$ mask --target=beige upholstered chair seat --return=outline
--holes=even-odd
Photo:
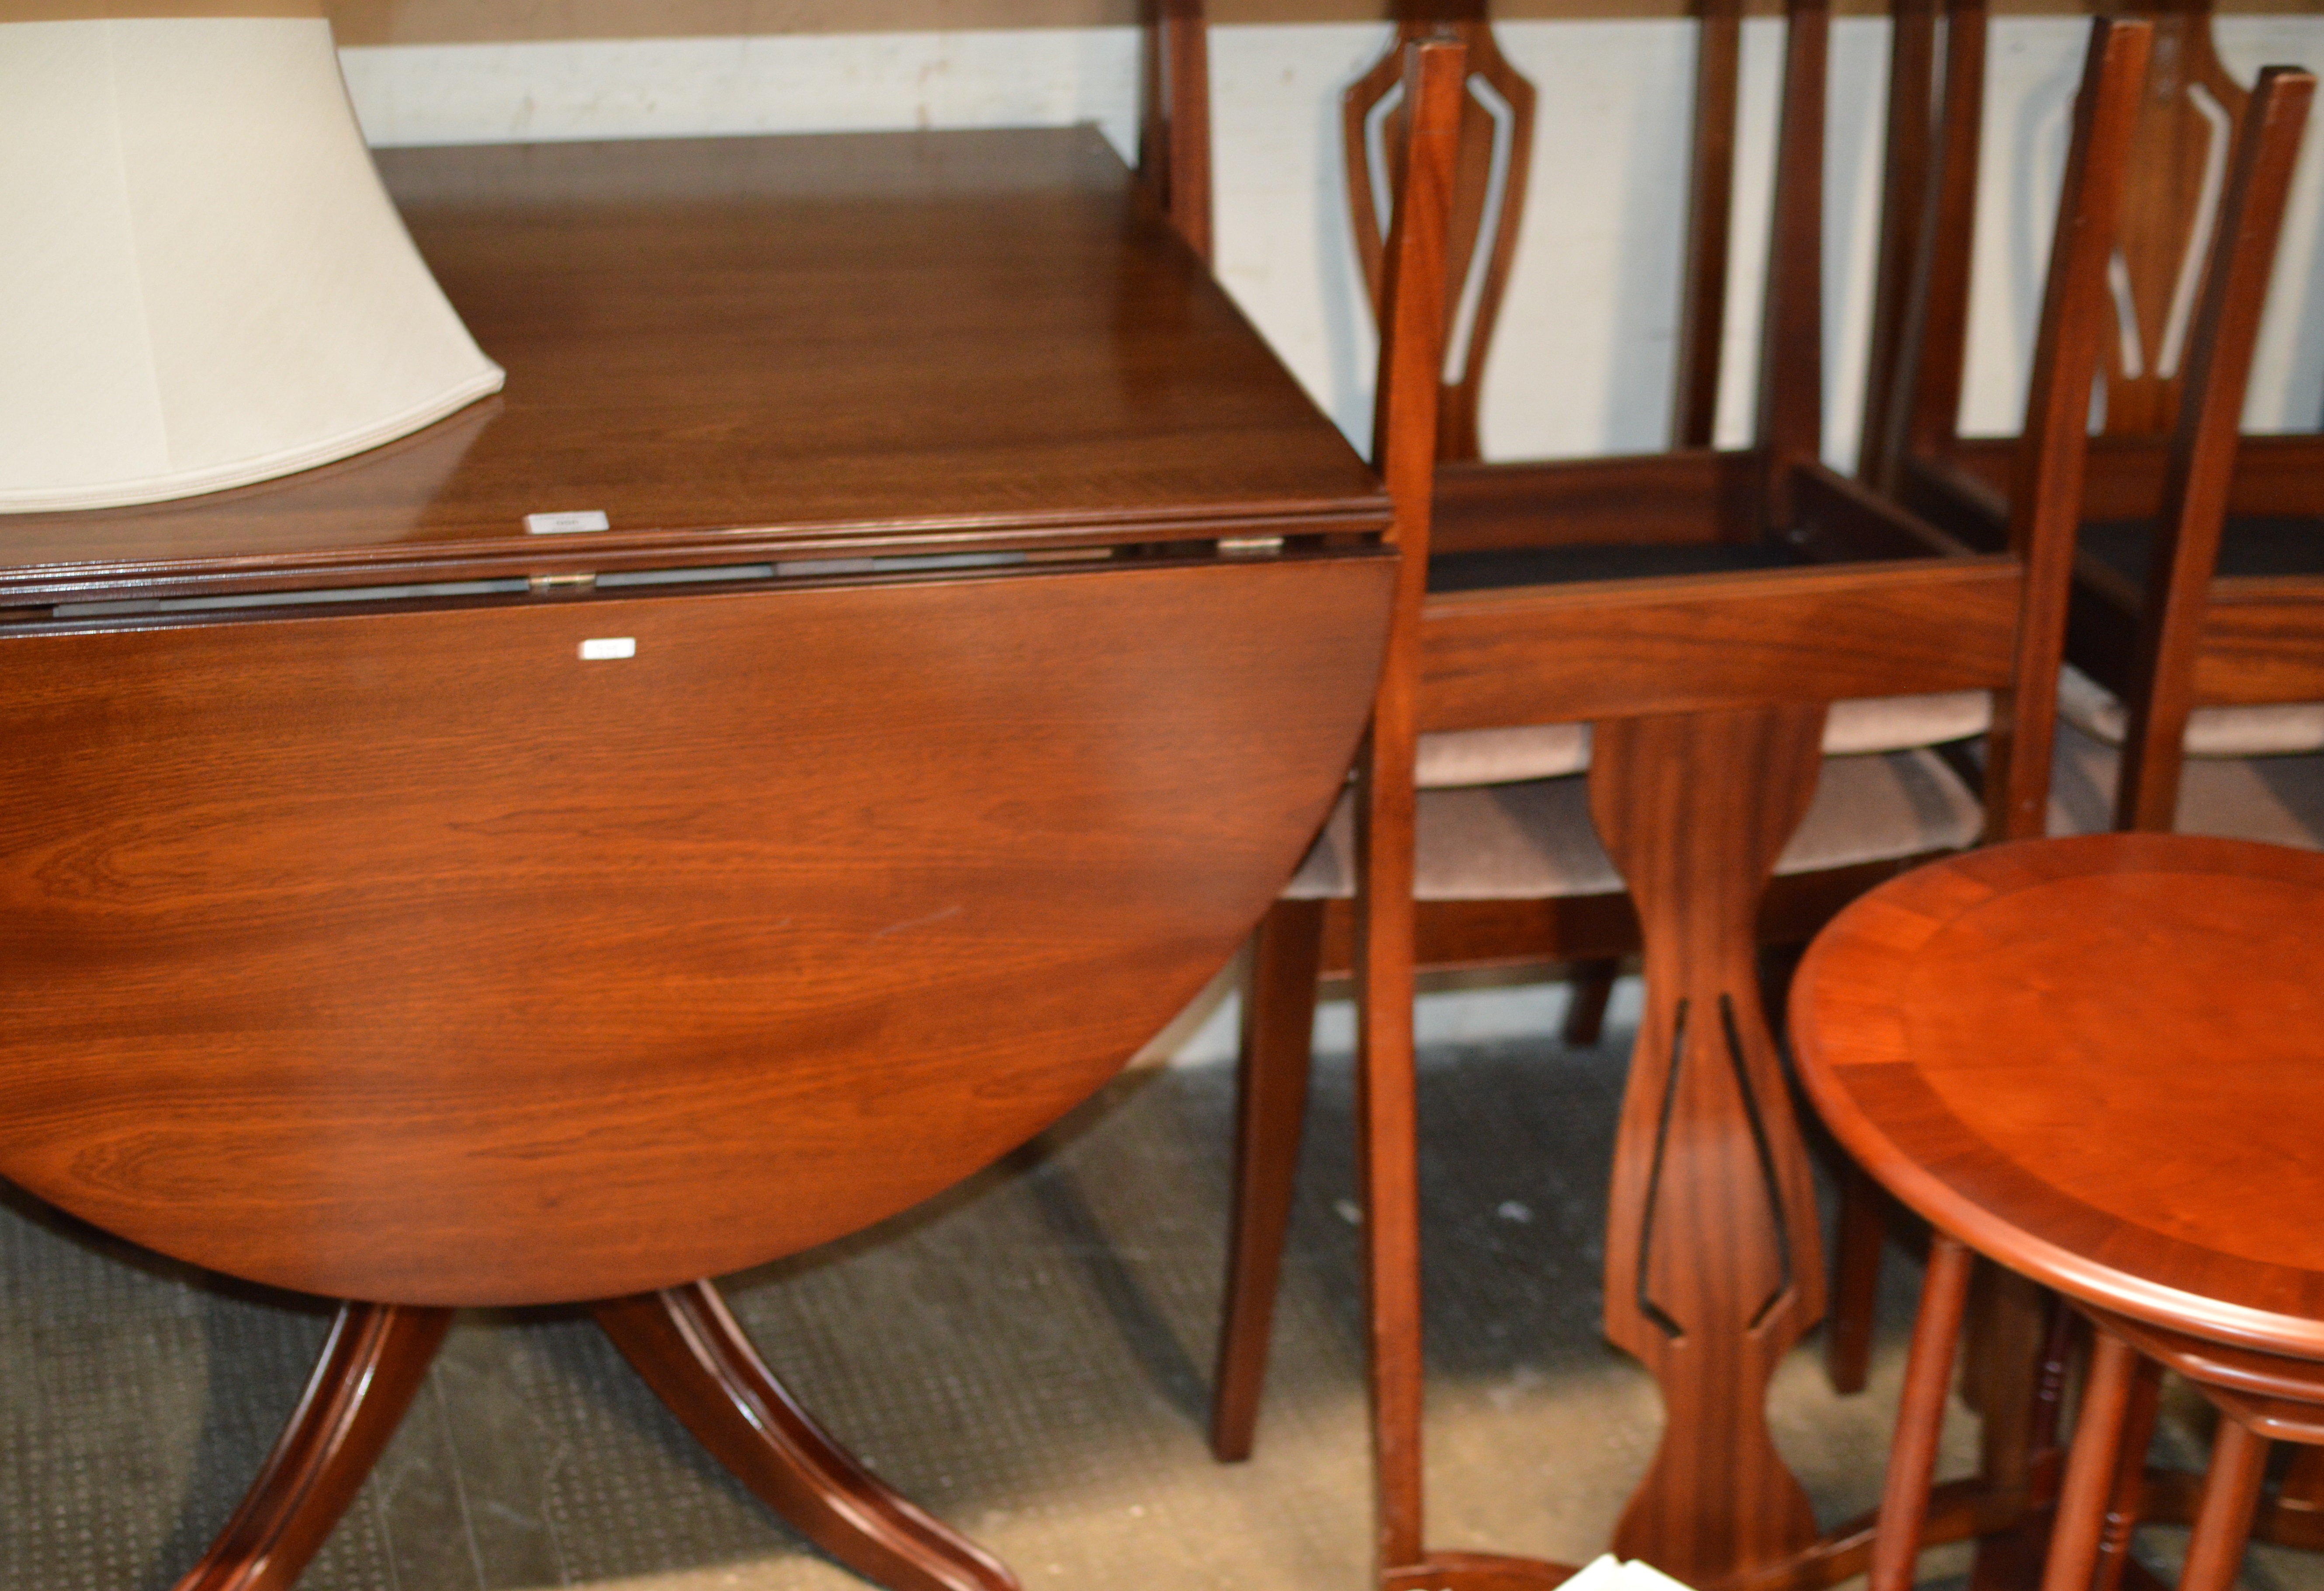
[[[1419,736],[1416,756],[1416,783],[1424,791],[1504,784],[1555,778],[1586,771],[1590,761],[1591,734],[1587,724],[1567,723],[1428,734]]]
[[[2196,758],[2231,758],[2297,755],[2324,752],[2324,702],[2200,707],[2190,712],[2184,739],[2184,754]],[[2069,664],[2061,671],[2059,717],[2091,739],[2111,747],[2120,747],[2126,731],[2126,706],[2102,684]]]
[[[1535,899],[1616,893],[1624,887],[1590,819],[1587,780],[1570,775],[1517,782],[1423,791],[1418,809],[1416,895],[1421,900]],[[1978,800],[1933,751],[1915,748],[1897,752],[1826,757],[1813,804],[1778,865],[1778,873],[1803,873],[1967,846],[1975,839],[1983,820]],[[1352,806],[1344,797],[1286,891],[1286,898],[1346,898],[1353,886]]]
[[[2182,765],[2176,827],[2179,832],[2257,840],[2310,849],[2324,849],[2324,755],[2245,757],[2190,756]],[[2119,762],[2118,749],[2080,731],[2071,722],[2060,724],[2050,802],[2049,830],[2053,835],[2096,833],[2110,828]]]
[[[1590,763],[1590,726],[1570,723],[1430,734],[1419,737],[1416,784],[1425,791],[1549,779],[1585,772]],[[1984,690],[1849,699],[1832,704],[1828,716],[1822,747],[1829,756],[1890,752],[1969,738],[1986,732],[1991,718],[1991,697]]]

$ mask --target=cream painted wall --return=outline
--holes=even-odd
[[[1096,122],[1125,154],[1134,139],[1137,35],[1119,27],[364,47],[342,51],[350,88],[375,144]],[[1505,23],[1503,49],[1540,89],[1532,198],[1486,392],[1483,438],[1489,457],[1524,457],[1658,448],[1665,438],[1691,64],[1689,24],[1654,20]],[[1370,340],[1342,209],[1335,97],[1384,44],[1381,25],[1215,27],[1213,39],[1219,273],[1317,400],[1353,438],[1368,430]],[[1994,24],[1986,147],[2017,156],[1988,161],[1981,203],[1966,423],[1982,431],[2015,430],[2034,315],[2082,24],[2060,17],[2008,17]],[[1851,458],[1859,404],[1878,179],[1886,23],[1845,16],[1834,24],[1827,235],[1827,450],[1836,463]],[[2255,429],[2310,429],[2324,420],[2324,291],[2318,250],[2324,175],[2324,117],[2310,132],[2246,421]],[[1729,303],[1751,310],[1761,274],[1781,24],[1748,23],[1738,241]],[[2246,78],[2268,60],[2324,61],[2324,16],[2270,15],[2222,18],[2218,44],[2231,69]],[[1756,338],[1754,314],[1730,313],[1720,414],[1724,439],[1744,436]]]

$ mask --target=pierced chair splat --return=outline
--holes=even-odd
[[[1662,1448],[1623,1518],[1613,1547],[1698,1585],[1824,1585],[1861,1569],[1862,1535],[1820,1539],[1804,1494],[1772,1445],[1764,1408],[1768,1374],[1822,1310],[1821,1244],[1803,1147],[1758,997],[1755,949],[1771,920],[1804,937],[1848,897],[1930,852],[2039,831],[2072,527],[2026,515],[1997,551],[1979,552],[1821,465],[1820,234],[1827,13],[1820,4],[1791,4],[1755,447],[1511,465],[1439,462],[1410,685],[1418,740],[1411,777],[1412,922],[1423,965],[1450,914],[1483,905],[1461,929],[1476,960],[1489,924],[1522,923],[1535,960],[1644,947],[1646,999],[1617,1144],[1607,1262],[1607,1333],[1655,1372],[1669,1416]],[[1378,959],[1388,902],[1368,893],[1359,862],[1383,822],[1358,801],[1325,835],[1262,929],[1246,1022],[1237,1146],[1237,1207],[1213,1443],[1224,1457],[1248,1452],[1304,1099],[1316,972],[1342,956]],[[2050,356],[2035,383],[2024,489],[2046,502],[2067,459],[2059,386],[2072,365]],[[1992,725],[1984,791],[1972,791],[1925,742],[1975,735]],[[1526,771],[1455,786],[1447,769],[1469,752],[1528,758]],[[1940,834],[1905,822],[1880,830],[1878,794],[1922,780],[1904,815],[1942,813]],[[2006,1499],[1970,1487],[1942,1525],[1966,1535]],[[1571,936],[1543,956],[1543,924],[1600,934],[1585,952]],[[1870,827],[1896,839],[1849,854],[1840,837]],[[1351,95],[1349,135],[1384,118]],[[1472,182],[1494,165],[1465,152],[1457,170]],[[1439,360],[1436,386],[1455,393],[1462,369]],[[1481,229],[1468,268],[1490,267]]]
[[[2080,829],[2119,826],[2170,828],[2184,788],[2190,822],[2206,831],[2324,846],[2324,434],[2254,434],[2229,443],[2216,568],[2188,630],[2189,658],[2158,676],[2145,661],[2170,551],[2173,441],[2200,343],[2196,332],[2207,262],[2218,257],[2235,152],[2248,134],[2250,96],[2218,61],[2206,0],[2174,0],[2153,15],[2157,42],[2141,111],[2119,247],[2110,264],[2111,326],[2102,368],[2103,432],[2091,446],[2069,637],[2059,822]],[[1980,0],[1899,13],[1898,60],[1943,55],[1944,70],[1917,69],[1892,104],[1887,195],[1864,470],[1867,479],[1977,545],[1991,545],[2006,513],[2010,439],[1960,436],[1988,16]],[[2267,290],[2264,265],[2238,299],[2256,314]],[[2244,226],[2278,226],[2281,204],[2244,212]],[[2181,721],[2175,735],[2144,731],[2157,711]],[[2222,765],[2268,757],[2257,770]]]

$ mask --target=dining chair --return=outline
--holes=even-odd
[[[1788,553],[1756,544],[1755,453],[1711,449],[1725,300],[1741,7],[1713,0],[1700,20],[1693,185],[1690,195],[1671,452],[1575,464],[1482,464],[1478,458],[1478,407],[1484,365],[1515,250],[1531,160],[1534,88],[1502,58],[1479,5],[1451,6],[1459,21],[1403,21],[1399,41],[1446,25],[1469,46],[1471,64],[1451,257],[1469,263],[1440,399],[1436,494],[1439,585],[1468,567],[1492,578],[1497,553],[1571,527],[1582,571],[1637,575],[1788,562]],[[1432,968],[1571,961],[1579,970],[1564,1035],[1570,1043],[1592,1043],[1618,958],[1640,948],[1637,916],[1591,829],[1578,778],[1589,763],[1589,727],[1570,723],[1503,726],[1423,736],[1418,766],[1434,863],[1420,882],[1418,961]],[[1238,1210],[1213,1427],[1213,1452],[1230,1462],[1250,1453],[1301,1123],[1317,975],[1349,967],[1345,813],[1258,935],[1244,1028]],[[1801,944],[1840,904],[1909,859],[1965,843],[1977,830],[1976,803],[1918,747],[1978,734],[1988,707],[1979,693],[1844,704],[1826,729],[1827,748],[1858,758],[1838,769],[1847,789],[1813,813],[1762,914],[1766,939]],[[1398,120],[1392,52],[1348,91],[1342,119],[1358,256],[1376,293],[1381,247],[1379,142]],[[1788,423],[1813,447],[1815,397],[1801,411],[1794,385],[1778,399]],[[1546,846],[1529,829],[1544,820],[1556,832]]]
[[[2224,541],[2287,548],[2300,525],[2234,513],[2249,486],[2238,468],[2258,443],[2269,469],[2301,450],[2324,458],[2324,439],[2238,438],[2246,386],[2309,100],[2304,74],[2270,67],[2247,97],[2217,67],[2202,14],[2186,11],[2156,19],[2172,52],[2158,51],[2133,159],[2159,159],[2165,174],[2201,170],[2202,141],[2188,154],[2191,125],[2224,165],[2210,182],[2212,226],[2185,246],[2200,250],[2202,271],[2185,274],[2189,297],[2171,375],[2120,377],[2143,333],[2128,325],[2107,350],[2125,400],[2108,389],[2108,418],[2160,417],[2159,459],[2128,453],[2121,439],[2093,441],[2091,503],[2106,495],[2097,473],[2128,458],[2151,475],[2148,523],[2085,524],[2076,592],[2078,619],[2104,603],[2136,620],[2127,661],[2128,705],[2071,668],[2061,679],[2059,815],[2070,829],[2105,827],[2098,801],[2112,786],[2114,828],[2236,835],[2313,848],[2324,844],[2324,759],[2314,755],[2324,704],[2192,707],[2202,689],[2206,647],[2220,640],[2206,622],[2224,595],[2247,618],[2264,597],[2297,616],[2303,581],[2276,573],[2213,578]],[[1858,1178],[1846,1188],[1836,1264],[1833,1379],[1847,1391],[1861,1385],[1886,1212],[1868,1183]],[[2125,1442],[2127,1457],[2100,1559],[2103,1591],[2120,1581],[2132,1518],[2190,1522],[2200,1496],[2194,1476],[2145,1467],[2144,1437]],[[2257,1533],[2282,1544],[2324,1547],[2324,1455],[2304,1449],[2264,1507]],[[2188,206],[2161,207],[2151,171],[2125,205],[2123,258],[2133,271],[2170,256],[2150,236],[2185,240]],[[1971,125],[1982,46],[1982,13],[1959,6],[1949,19],[1948,57],[1969,67],[1949,88],[1948,125]],[[2233,150],[2188,113],[2184,92],[2191,82],[2239,106]],[[2150,1377],[2129,1405],[2132,1429],[2151,1430],[2157,1405]],[[1923,482],[1939,478],[1943,459],[1904,455],[1890,461]],[[2123,557],[2136,538],[2152,543],[2139,568]],[[2301,638],[2279,622],[2273,638],[2295,652]],[[2117,312],[2147,301],[2123,292],[2117,266]],[[1958,267],[1931,250],[1930,278]],[[2305,641],[2310,663],[2319,655],[2312,616]],[[1935,227],[1958,242],[1959,213]],[[1956,367],[1937,384],[1958,393]]]
[[[2080,458],[2068,436],[2070,314],[2094,322],[2103,269],[2078,256],[2080,299],[2059,298],[2030,405],[2021,516],[2004,551],[1981,553],[1821,465],[1819,244],[1827,12],[1812,0],[1792,0],[1755,448],[1624,458],[1438,467],[1414,647],[1390,651],[1384,689],[1408,692],[1409,763],[1375,728],[1372,793],[1351,796],[1261,930],[1245,1028],[1233,1260],[1213,1445],[1249,1439],[1273,1286],[1305,1087],[1315,970],[1328,952],[1324,897],[1352,888],[1347,953],[1356,967],[1366,1243],[1373,1267],[1372,1352],[1419,1378],[1417,1293],[1381,1301],[1379,1274],[1417,1244],[1409,1144],[1412,966],[1428,953],[1430,898],[1499,888],[1538,927],[1633,911],[1644,948],[1646,1001],[1618,1135],[1607,1252],[1607,1333],[1656,1374],[1669,1414],[1664,1443],[1618,1530],[1614,1548],[1697,1584],[1824,1585],[1862,1568],[1865,1528],[1821,1538],[1803,1493],[1772,1446],[1764,1409],[1768,1374],[1821,1312],[1820,1236],[1804,1151],[1757,992],[1756,951],[1777,866],[1797,861],[1813,836],[1868,828],[1863,792],[1912,785],[1906,809],[1942,815],[1938,836],[1878,860],[2040,831],[2072,535],[2050,505]],[[1833,726],[1941,693],[1992,721],[1981,793],[1925,748],[1826,758]],[[1422,1540],[1416,1395],[1375,1400],[1386,1567],[1410,1566]],[[1566,745],[1572,773],[1489,785],[1431,778],[1431,763],[1527,745]],[[1950,1491],[1935,1528],[1965,1536],[2015,1500],[1973,1483]],[[1351,140],[1395,121],[1395,105],[1351,113]],[[1443,360],[1436,385],[1457,388],[1462,365]],[[1490,166],[1464,150],[1462,173]]]
[[[2174,443],[2191,383],[2222,378],[2214,344],[2245,333],[2197,312],[2203,281],[2238,274],[2230,313],[2257,325],[2284,205],[2282,181],[2231,211],[2222,204],[2244,143],[2259,134],[2248,97],[2216,59],[2207,4],[2161,7],[2110,282],[2115,324],[2102,362],[2104,430],[2091,443],[2061,705],[2052,828],[2181,828],[2316,847],[2324,841],[2324,436],[2235,436],[2250,356],[2245,353],[2209,411],[2218,432],[2194,478]],[[1893,37],[1887,173],[1863,464],[1864,478],[1977,545],[1991,545],[2008,506],[2004,475],[2014,439],[1960,436],[1987,18],[1980,0],[1902,0]],[[1827,1345],[1831,1379],[1844,1392],[1865,1384],[1880,1253],[1893,1208],[1858,1175],[1845,1179]],[[2324,1463],[2305,1457],[2292,1491],[2311,1504],[2262,1520],[2263,1536],[2324,1543]],[[2018,1389],[1983,1393],[1984,1380],[2011,1355],[1979,1353],[1972,1401],[2023,1403],[2024,1373],[1998,1371]],[[1990,1455],[2020,1438],[1987,1407]],[[2183,1515],[2191,1489],[2166,1479]],[[2281,153],[2287,178],[2296,142]]]
[[[2158,671],[2145,650],[2156,636],[2148,597],[2162,587],[2170,550],[2159,534],[2174,425],[2198,347],[2190,333],[2204,261],[2220,227],[2220,197],[2249,97],[2217,60],[2208,0],[2171,0],[2156,8],[2157,38],[2111,282],[2117,322],[2103,364],[2103,428],[2091,453],[2061,705],[2072,775],[2103,781],[2121,756],[2112,814],[2118,826],[2167,829],[2176,819],[2187,759],[2288,758],[2256,775],[2196,770],[2189,817],[2206,831],[2324,844],[2324,434],[2245,436],[2218,484],[2227,513],[2210,581],[2180,639],[2189,654]],[[1987,20],[1983,0],[1910,0],[1898,7],[1886,197],[1863,470],[1866,479],[1976,545],[1993,545],[2005,514],[2009,438],[1963,438],[1958,423],[1965,369]],[[2061,819],[2082,828],[2096,816],[2087,800],[2064,805]],[[2255,315],[2268,286],[2262,266],[2247,301]]]

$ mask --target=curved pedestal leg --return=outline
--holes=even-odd
[[[288,1591],[322,1544],[388,1443],[425,1376],[452,1318],[448,1309],[347,1302],[342,1305],[299,1405],[243,1502],[200,1563],[177,1584],[176,1591]]]
[[[833,1558],[894,1591],[1019,1591],[1017,1578],[999,1561],[886,1487],[823,1432],[769,1371],[714,1288],[705,1281],[664,1291],[600,1302],[594,1317],[639,1374],[712,1453],[778,1512]]]
[[[1760,1003],[1756,958],[1757,911],[1777,857],[1812,801],[1821,765],[1821,704],[1616,720],[1597,725],[1590,781],[1593,821],[1629,888],[1642,921],[1646,1006],[1636,1042],[1617,1141],[1607,1248],[1606,1333],[1655,1374],[1667,1419],[1657,1457],[1618,1524],[1613,1549],[1699,1586],[1737,1580],[1807,1549],[1818,1535],[1806,1494],[1774,1448],[1765,1411],[1767,1383],[1777,1362],[1823,1312],[1821,1244],[1806,1156]]]

